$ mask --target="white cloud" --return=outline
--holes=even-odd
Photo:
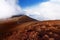
[[[23,10],[26,11],[26,15],[27,15],[32,18],[39,20],[60,20],[60,0],[49,0],[51,1],[44,2],[35,6],[31,7],[27,7],[27,8]]]
[[[17,3],[18,3],[18,0],[0,0],[0,19],[7,18],[8,18],[14,15],[23,14],[20,12],[25,11],[26,12],[25,15],[26,15],[32,18],[39,20],[55,20],[59,19],[60,21],[60,0],[52,0],[45,2],[42,3],[32,7],[28,7],[23,10],[21,8]],[[22,13],[24,14],[24,12]]]
[[[21,9],[19,5],[17,4],[18,0],[0,0],[0,19],[7,18],[11,17],[11,16],[19,14],[22,10]]]

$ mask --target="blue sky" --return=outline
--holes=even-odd
[[[59,16],[60,12],[60,0],[19,0],[19,4],[21,8],[22,6],[23,10],[23,11],[27,12],[25,14],[30,17],[38,20],[51,20],[60,19],[60,14]]]
[[[39,3],[46,2],[48,0],[19,0],[19,5],[23,8],[28,7],[26,6],[30,7],[29,6],[37,5]]]
[[[8,18],[14,15],[18,15],[23,13],[25,15],[29,16],[30,17],[34,19],[37,19],[37,20],[55,20],[55,19],[60,19],[60,0],[0,0],[0,19],[2,19],[2,18]],[[19,3],[17,4],[17,3]],[[18,2],[17,2],[18,1]],[[19,4],[19,5],[18,5]],[[4,15],[3,15],[4,14]]]

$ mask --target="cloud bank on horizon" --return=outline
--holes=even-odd
[[[60,20],[60,0],[48,0],[50,1],[39,3],[41,4],[37,4],[37,5],[32,7],[28,7],[25,9],[24,10],[26,11],[26,15],[27,15],[32,18],[39,20]]]
[[[27,7],[23,9],[19,6],[21,5],[16,4],[18,3],[18,0],[0,0],[0,19],[8,18],[14,15],[17,15],[22,14],[23,11],[23,14],[28,16],[37,20],[60,20],[60,0],[48,0],[50,1],[40,3],[31,7]]]
[[[21,9],[19,5],[17,4],[18,0],[0,0],[0,19],[3,19],[11,17],[11,16],[19,14],[21,11]]]

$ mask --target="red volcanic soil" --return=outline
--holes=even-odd
[[[56,20],[46,21],[38,21],[34,19],[30,18],[27,16],[22,16],[18,17],[13,17],[0,22],[0,40],[60,40],[60,20]]]

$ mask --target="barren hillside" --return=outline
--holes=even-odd
[[[42,21],[38,21],[34,19],[30,18],[27,16],[21,16],[19,17],[14,17],[4,20],[0,22],[0,40],[60,40],[60,20],[56,20]]]

